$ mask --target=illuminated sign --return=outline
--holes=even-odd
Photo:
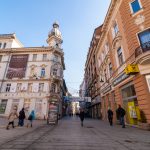
[[[137,64],[129,64],[125,69],[125,73],[128,75],[133,75],[137,73],[139,73],[139,69]]]

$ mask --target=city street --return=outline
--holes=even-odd
[[[71,118],[67,117],[61,120],[60,120],[57,126],[46,125],[44,121],[35,121],[35,125],[32,129],[23,127],[22,129],[18,128],[7,130],[1,127],[0,130],[1,137],[0,140],[1,145],[0,150],[33,150],[35,149],[40,150],[44,149],[49,150],[149,150],[150,144],[150,132],[131,127],[127,127],[123,130],[120,125],[115,125],[111,128],[108,123],[103,121],[98,120],[86,119],[84,123],[84,127],[81,127],[79,118],[75,117]],[[6,137],[8,138],[2,138]]]

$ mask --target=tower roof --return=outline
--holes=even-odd
[[[61,39],[62,39],[62,37],[61,33],[59,29],[59,25],[58,22],[54,22],[53,24],[53,28],[52,29],[49,33],[48,36],[50,37],[54,35],[55,36]]]

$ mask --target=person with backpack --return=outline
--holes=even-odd
[[[30,128],[31,127],[34,125],[32,124],[34,119],[35,119],[35,114],[34,110],[32,110],[28,118],[29,122],[27,124],[27,128],[28,128],[30,124]]]
[[[22,108],[22,109],[19,113],[19,119],[18,126],[24,126],[25,113],[24,108]]]
[[[118,105],[118,107],[117,111],[120,122],[122,126],[122,128],[125,128],[125,124],[124,117],[126,113],[126,111],[120,106],[122,105]]]

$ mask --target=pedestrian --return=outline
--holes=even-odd
[[[118,107],[117,111],[120,122],[122,126],[122,128],[125,128],[125,124],[124,117],[126,113],[126,111],[120,106],[122,105],[118,105]]]
[[[30,124],[30,128],[31,127],[34,125],[32,124],[34,119],[35,119],[35,114],[34,110],[32,110],[28,118],[29,122],[28,121],[27,126],[28,128]]]
[[[107,113],[108,115],[108,119],[111,127],[113,124],[113,112],[109,106]]]
[[[18,126],[24,126],[25,113],[24,108],[22,108],[22,109],[19,113],[19,119]]]
[[[83,128],[83,123],[85,115],[83,108],[82,110],[81,108],[79,116],[81,121],[81,125]]]
[[[9,121],[7,126],[6,129],[9,130],[9,126],[12,125],[12,128],[16,127],[14,125],[14,121],[17,117],[18,119],[17,108],[18,107],[14,107],[13,111],[10,113],[8,119]]]

